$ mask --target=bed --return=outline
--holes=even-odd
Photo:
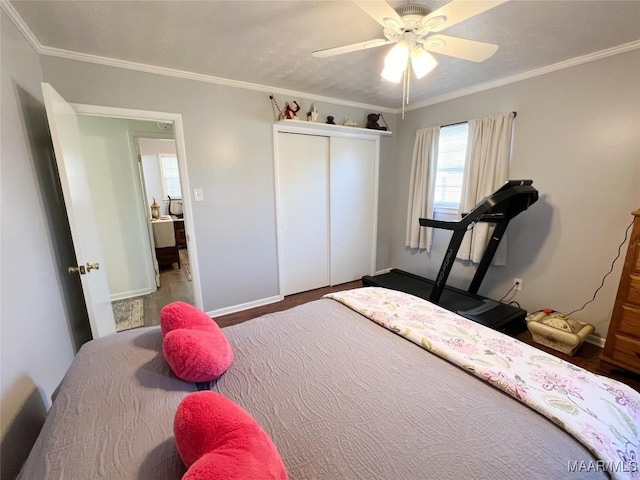
[[[323,299],[223,329],[234,351],[233,365],[209,388],[228,397],[251,413],[272,438],[292,479],[394,479],[525,479],[610,478],[599,458],[571,434],[543,415],[508,394],[509,387],[497,388],[463,368],[423,348],[431,343],[418,344],[402,336],[399,328],[383,328],[381,318],[366,318],[341,297]],[[197,386],[175,378],[162,356],[160,328],[148,327],[118,333],[83,346],[57,391],[47,421],[19,477],[23,479],[179,479],[186,471],[176,449],[171,426],[178,403]],[[620,418],[619,435],[630,441],[625,454],[629,456],[638,449],[638,418]],[[611,380],[613,387],[625,398],[632,414],[640,408],[637,391]],[[616,478],[636,478],[638,465],[630,456],[625,468],[615,473]],[[423,318],[412,318],[407,321],[429,323],[427,312]],[[576,378],[589,373],[572,366]],[[562,362],[549,355],[548,362]]]

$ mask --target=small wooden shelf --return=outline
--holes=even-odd
[[[284,131],[289,130],[294,131],[298,129],[311,129],[319,131],[347,133],[351,133],[360,135],[391,136],[393,132],[386,130],[369,129],[360,127],[350,127],[342,125],[321,123],[322,122],[312,122],[297,120],[282,120],[275,123],[279,131]]]

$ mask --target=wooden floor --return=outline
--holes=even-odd
[[[362,287],[362,282],[360,280],[331,287],[326,287],[293,295],[287,296],[282,301],[218,317],[214,319],[220,327],[225,327],[246,321],[267,314],[285,310],[315,300],[320,299],[324,295],[332,292]]]
[[[331,292],[362,287],[362,281],[356,281],[336,286],[323,288],[288,296],[279,302],[247,310],[218,317],[214,319],[220,327],[231,326],[264,315],[288,309],[320,298],[324,295]],[[598,370],[600,356],[603,349],[587,342],[583,345],[576,355],[572,357],[533,342],[529,331],[525,331],[517,336],[518,339],[537,348],[581,367],[591,372],[601,374]],[[640,391],[640,378],[620,375],[610,375],[614,378]]]

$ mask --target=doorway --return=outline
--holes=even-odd
[[[173,301],[184,301],[201,308],[201,298],[194,238],[188,233],[193,231],[193,222],[188,195],[171,196],[171,206],[161,193],[157,203],[161,205],[162,216],[169,217],[175,245],[176,261],[168,264],[165,257],[159,264],[157,250],[167,247],[161,245],[157,248],[152,221],[153,188],[150,175],[144,173],[151,168],[149,162],[145,170],[143,160],[150,153],[144,150],[146,142],[163,142],[167,146],[158,154],[172,156],[176,174],[172,181],[180,191],[189,192],[186,160],[184,156],[184,146],[179,140],[182,136],[181,125],[169,116],[161,120],[141,118],[140,113],[158,115],[153,112],[142,112],[119,109],[107,115],[98,107],[73,106],[77,110],[82,147],[87,163],[87,170],[107,275],[117,331],[143,326],[158,325],[160,308]],[[155,155],[156,167],[161,160],[161,155]]]
[[[193,292],[189,250],[186,239],[185,218],[181,177],[175,140],[171,138],[162,138],[150,137],[138,132],[134,139],[142,183],[144,197],[150,209],[149,223],[150,237],[149,245],[154,261],[154,268],[157,290],[143,297],[145,326],[153,325],[155,320],[159,318],[161,308],[174,301],[181,301],[191,304],[195,303]],[[163,130],[172,130],[171,126],[159,124]]]

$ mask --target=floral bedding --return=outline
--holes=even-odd
[[[615,479],[640,478],[638,455],[640,448],[640,394],[628,386],[614,380],[597,375],[496,331],[490,329],[417,297],[400,292],[377,287],[368,287],[325,295],[360,313],[374,322],[406,338],[427,350],[468,371],[544,415],[584,444],[601,462],[592,468],[607,471]]]

